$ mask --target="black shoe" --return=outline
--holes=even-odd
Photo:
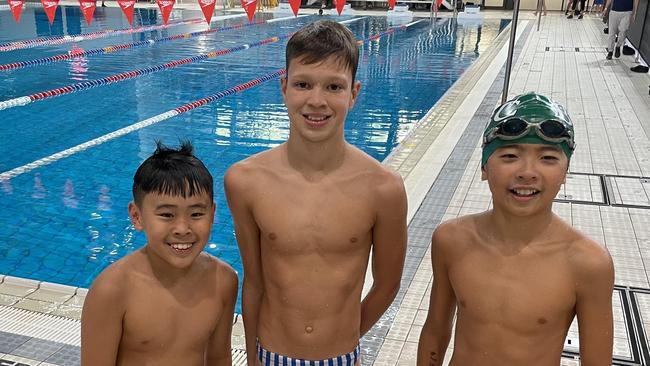
[[[622,54],[625,55],[633,55],[635,54],[635,50],[633,48],[626,45],[624,45],[622,50]]]
[[[604,34],[609,34],[609,29],[608,28],[604,28],[603,31]]]
[[[615,47],[615,51],[614,56],[617,58],[619,58],[621,54],[621,52],[620,47]]]
[[[573,19],[573,14],[571,14],[567,16],[567,19]]]
[[[578,17],[578,19],[583,19],[583,14],[580,14]]]
[[[648,73],[649,69],[648,66],[638,65],[636,66],[631,68],[630,70],[634,72],[641,73]]]
[[[612,58],[613,53],[610,51],[609,53],[608,51],[606,58],[607,60],[611,60]]]

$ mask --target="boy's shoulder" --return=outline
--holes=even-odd
[[[224,177],[224,182],[228,188],[230,186],[239,186],[246,183],[253,184],[255,183],[254,178],[261,174],[267,174],[269,171],[276,170],[279,165],[281,145],[273,148],[253,155],[231,165],[227,170]]]
[[[346,168],[351,170],[355,173],[362,173],[374,183],[370,187],[376,187],[390,190],[403,187],[403,180],[400,174],[391,169],[358,148],[348,143],[347,144],[347,153],[349,157],[350,166]]]
[[[475,214],[462,216],[442,222],[434,231],[432,237],[432,244],[439,251],[441,250],[446,252],[464,250],[478,239],[479,232],[479,228],[481,217],[485,214]]]
[[[93,282],[90,291],[90,293],[96,296],[107,297],[118,299],[124,298],[128,291],[132,286],[131,276],[133,276],[135,272],[139,272],[145,263],[146,259],[141,250],[137,250],[111,264],[100,273]]]
[[[568,238],[568,254],[567,258],[577,275],[586,279],[598,274],[604,274],[611,273],[613,276],[613,262],[610,254],[604,245],[599,243],[567,224],[565,224],[567,228],[566,234]]]
[[[197,264],[200,265],[203,272],[212,272],[219,279],[229,281],[237,281],[237,274],[235,270],[227,263],[220,259],[206,252],[202,252],[197,259]]]

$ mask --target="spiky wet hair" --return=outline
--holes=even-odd
[[[157,141],[157,147],[154,153],[142,163],[135,173],[133,184],[133,197],[136,205],[141,205],[145,195],[151,193],[155,193],[186,198],[206,192],[212,202],[213,198],[213,177],[203,163],[193,155],[193,147],[189,141],[182,141],[179,149],[170,148]]]

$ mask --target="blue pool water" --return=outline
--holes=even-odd
[[[288,135],[288,120],[279,90],[279,80],[275,79],[245,91],[221,99],[209,105],[79,151],[66,158],[26,171],[0,183],[0,273],[87,288],[104,267],[145,244],[144,236],[131,227],[126,208],[131,196],[132,176],[138,165],[153,151],[155,139],[174,145],[181,139],[190,139],[215,178],[216,221],[207,251],[231,264],[240,274],[242,268],[222,187],[223,174],[232,163],[281,143]],[[196,100],[284,67],[284,40],[125,81],[0,111],[0,173],[6,172]],[[491,43],[507,21],[486,21],[481,24],[462,25],[448,19],[433,26],[427,20],[362,46],[358,76],[363,89],[345,127],[348,140],[378,160],[383,160],[429,109]],[[10,71],[0,71],[0,101],[87,81],[285,34],[317,18],[313,16],[253,26],[117,52]],[[75,35],[106,29],[121,29],[129,26],[118,8],[97,8],[92,26],[87,27],[78,7],[60,7],[52,27],[39,6],[25,7],[20,25],[15,25],[9,10],[0,11],[0,43],[57,35]],[[0,52],[0,64],[36,59],[79,49],[89,50],[106,46],[204,30],[204,23],[99,39]],[[359,40],[387,30],[389,26],[383,17],[368,17],[348,24]],[[136,10],[135,25],[162,23],[159,14],[154,10]],[[174,11],[172,20],[201,18],[200,11]],[[213,22],[213,28],[245,22],[244,17]],[[270,19],[271,15],[257,15],[257,20]]]

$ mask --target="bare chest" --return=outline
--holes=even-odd
[[[121,345],[129,350],[139,352],[153,352],[159,355],[168,352],[180,352],[184,354],[190,354],[194,352],[203,352],[207,342],[223,311],[223,307],[214,294],[210,297],[206,296],[195,296],[184,298],[155,288],[153,289],[143,290],[133,296],[127,307],[123,322],[123,334]]]
[[[570,270],[564,261],[555,256],[517,256],[506,258],[477,253],[471,253],[450,268],[450,280],[456,294],[459,314],[466,320],[482,324],[490,324],[507,327],[522,333],[535,332],[541,326],[563,325],[573,317],[575,302],[575,283]]]
[[[344,252],[356,247],[366,247],[371,243],[375,214],[375,205],[369,193],[332,186],[316,187],[307,187],[303,186],[292,189],[277,187],[273,194],[261,195],[254,208],[255,219],[260,229],[263,246],[268,249],[288,252],[309,250],[339,252]]]

